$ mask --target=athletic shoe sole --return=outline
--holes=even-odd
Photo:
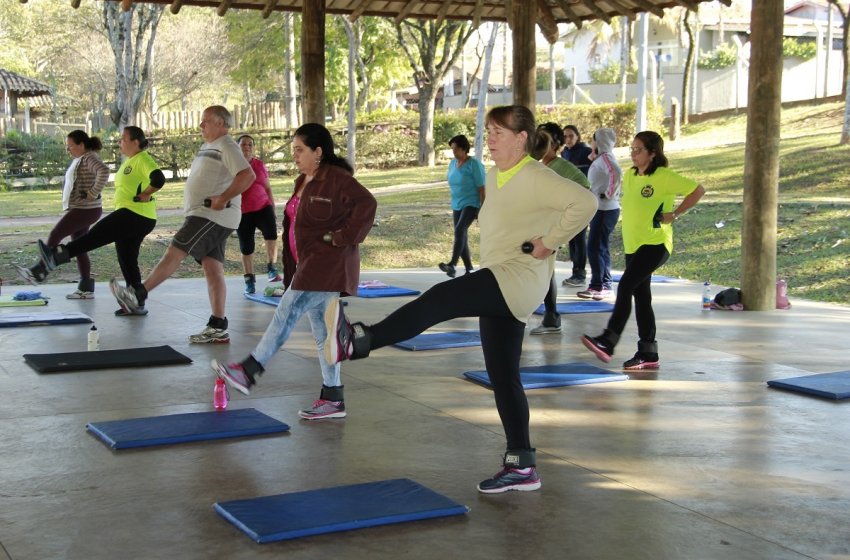
[[[39,284],[28,268],[18,265],[13,265],[21,278],[31,285],[38,286]]]
[[[299,417],[305,420],[333,419],[345,418],[348,414],[344,411],[339,411],[321,415],[314,415],[307,413],[303,411],[298,411]]]
[[[643,362],[635,365],[629,366],[624,365],[622,369],[628,371],[641,370],[657,370],[660,366],[660,361],[654,362]]]
[[[599,349],[588,337],[582,335],[581,340],[583,345],[597,356],[597,358],[606,363],[610,363],[612,356]]]
[[[218,377],[224,380],[227,384],[243,394],[248,395],[250,394],[250,389],[235,381],[228,373],[224,366],[218,363],[214,358],[211,362],[211,367]]]
[[[561,327],[545,327],[541,328],[537,327],[530,330],[530,335],[559,334],[563,331]]]
[[[477,491],[487,494],[493,494],[502,493],[510,491],[531,491],[538,490],[542,485],[539,479],[537,481],[519,484],[509,485],[497,488],[489,489],[483,489],[479,486]]]
[[[195,338],[194,339],[195,335],[189,335],[189,343],[200,344],[227,344],[231,342],[229,336],[226,338],[215,338],[199,339]]]
[[[109,283],[109,288],[120,307],[130,314],[135,314],[142,308],[136,305],[131,305],[131,303],[125,299],[123,292],[127,289],[123,289],[115,278],[112,278]]]

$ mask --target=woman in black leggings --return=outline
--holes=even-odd
[[[142,241],[156,226],[156,206],[152,195],[164,185],[165,177],[146,149],[148,142],[142,130],[134,126],[126,126],[123,131],[119,144],[122,153],[126,158],[115,175],[115,210],[92,227],[90,231],[67,244],[52,248],[40,241],[41,262],[30,269],[38,267],[43,270],[43,280],[55,267],[110,243],[114,243],[120,268],[128,285],[140,286],[142,281],[138,263],[138,257]],[[122,309],[116,310],[115,315],[145,315],[148,311],[142,308],[134,312],[127,312]]]
[[[522,105],[492,108],[486,118],[487,142],[495,167],[485,177],[486,201],[479,214],[481,267],[478,271],[436,285],[380,322],[370,326],[348,323],[337,298],[328,306],[325,318],[329,338],[324,341],[325,357],[329,363],[366,357],[371,350],[408,339],[435,324],[458,317],[478,317],[485,365],[494,389],[495,401],[506,436],[506,448],[502,470],[479,484],[477,489],[484,493],[497,493],[512,490],[536,490],[541,484],[536,469],[536,456],[530,440],[528,407],[519,372],[525,323],[546,293],[554,267],[554,251],[587,225],[597,206],[595,198],[587,189],[561,177],[527,155],[534,143],[536,127],[532,113]],[[520,247],[529,242],[524,251]]]
[[[625,370],[658,369],[660,365],[657,346],[655,317],[652,305],[651,274],[665,263],[672,252],[673,222],[695,205],[706,192],[696,181],[682,177],[668,168],[668,161],[663,152],[663,139],[656,132],[642,131],[635,136],[630,151],[634,167],[623,175],[621,207],[622,227],[626,266],[618,285],[615,306],[604,333],[594,337],[583,334],[581,341],[603,362],[610,362],[630,314],[633,298],[639,338],[637,353],[623,364]],[[681,202],[674,208],[675,196],[683,196]]]

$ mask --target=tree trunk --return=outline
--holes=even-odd
[[[301,54],[303,115],[305,121],[324,125],[325,121],[326,102],[324,85],[325,77],[325,20],[326,8],[324,2],[304,2],[302,9],[302,50]]]
[[[121,130],[126,126],[135,123],[135,117],[150,85],[151,77],[151,63],[158,24],[164,9],[164,6],[142,5],[132,4],[130,10],[123,12],[119,3],[103,2],[103,24],[114,56],[115,76],[114,100],[109,103],[112,122]]]
[[[284,43],[283,62],[284,60],[284,93],[285,121],[287,128],[294,129],[298,127],[297,105],[296,101],[297,97],[295,73],[293,66],[294,46],[294,14],[285,12],[283,25]]]
[[[742,282],[743,304],[749,310],[763,311],[775,309],[776,245],[778,206],[779,142],[780,130],[783,20],[783,2],[753,2],[751,16],[751,49],[748,92],[748,111],[745,154],[742,238]]]
[[[418,104],[419,114],[419,153],[418,162],[420,166],[434,167],[435,163],[434,142],[433,128],[435,104],[437,89],[430,84],[419,89],[419,100]]]
[[[356,110],[357,86],[355,69],[357,64],[359,45],[359,35],[352,26],[347,17],[340,16],[347,35],[349,44],[348,61],[348,113],[347,136],[347,160],[355,168],[356,154]]]
[[[535,19],[537,15],[537,4],[530,2],[513,2],[512,17],[512,36],[514,49],[512,70],[513,74],[513,104],[525,106],[534,113],[536,105],[536,59],[535,36]]]
[[[842,28],[842,41],[843,49],[842,53],[843,65],[843,87],[841,95],[846,97],[850,86],[850,68],[847,67],[850,62],[850,45],[847,44],[850,39],[850,5],[847,6],[846,10],[839,4],[838,0],[828,0],[828,8],[831,10],[834,6],[839,12],[842,18],[843,23]],[[832,49],[832,45],[828,45],[828,48]]]
[[[684,69],[683,78],[682,95],[681,123],[686,124],[689,122],[690,100],[690,90],[695,54],[695,35],[689,19],[691,11],[685,8],[683,22],[688,39],[688,47]]]
[[[498,36],[500,24],[494,21],[490,37],[485,48],[484,61],[484,66],[478,92],[478,99],[476,117],[475,139],[474,143],[475,151],[475,156],[479,161],[483,161],[483,133],[485,126],[484,121],[493,55],[496,40]]]

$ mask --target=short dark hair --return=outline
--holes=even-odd
[[[663,151],[664,145],[663,138],[657,132],[651,131],[641,131],[635,135],[634,139],[639,140],[647,151],[653,154],[653,156],[648,167],[644,173],[651,176],[658,167],[668,167],[668,160]],[[638,170],[634,166],[633,169]]]
[[[557,148],[564,145],[565,141],[563,130],[557,123],[551,122],[546,122],[538,126],[538,130],[543,130],[547,132],[551,137],[555,144],[555,148]]]
[[[568,129],[572,131],[576,134],[577,138],[577,142],[581,142],[581,135],[578,129],[575,125],[569,124],[564,126],[562,130],[562,135],[564,131]]]
[[[457,135],[449,140],[448,145],[451,147],[454,143],[459,148],[465,152],[468,153],[471,147],[468,138],[464,135]]]

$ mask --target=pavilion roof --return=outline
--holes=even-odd
[[[45,83],[29,78],[20,75],[4,69],[0,69],[0,90],[4,90],[15,93],[19,97],[35,97],[50,94],[50,87]]]

